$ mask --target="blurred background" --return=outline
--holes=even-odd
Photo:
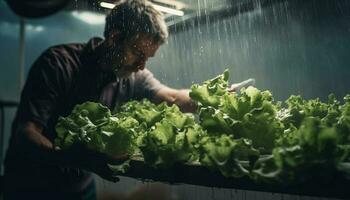
[[[326,101],[328,94],[334,93],[339,99],[350,92],[350,1],[346,0],[153,0],[158,9],[164,12],[170,32],[170,36],[167,43],[161,47],[156,56],[149,61],[147,66],[161,82],[175,88],[188,88],[194,83],[200,83],[221,73],[228,68],[230,72],[230,83],[239,82],[249,78],[255,78],[257,87],[262,90],[269,89],[277,100],[284,100],[292,94],[299,94],[306,98],[319,98]],[[84,0],[66,0],[67,4],[60,10],[44,17],[33,16],[23,18],[16,15],[5,1],[0,1],[0,100],[9,106],[1,107],[1,124],[4,135],[1,145],[3,154],[7,147],[11,123],[17,108],[10,103],[19,101],[20,92],[30,67],[36,58],[47,48],[53,45],[74,42],[86,42],[93,36],[103,37],[104,18],[109,9],[111,1]],[[120,183],[111,184],[98,178],[98,196],[102,199],[244,199],[322,199],[316,198],[236,190],[220,189],[186,185],[174,185],[145,183],[134,179],[122,178]]]

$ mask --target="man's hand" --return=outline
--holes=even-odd
[[[119,180],[116,173],[111,170],[108,165],[109,164],[114,164],[112,165],[121,164],[126,161],[129,157],[127,154],[117,155],[112,157],[105,154],[87,149],[87,148],[80,145],[77,145],[66,151],[63,151],[66,155],[70,154],[73,166],[84,169],[88,171],[90,171],[98,175],[102,178],[113,182],[118,182]]]
[[[229,93],[230,92],[238,92],[244,87],[246,88],[250,86],[255,86],[255,79],[249,79],[242,82],[233,84],[228,88]]]

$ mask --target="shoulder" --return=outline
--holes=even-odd
[[[147,69],[143,69],[145,70],[140,70],[134,73],[133,74],[133,78],[134,76],[135,80],[144,80],[148,78],[152,78],[154,77],[152,72]]]
[[[76,71],[81,62],[80,60],[80,56],[84,48],[85,44],[81,43],[72,43],[70,44],[63,44],[50,47],[43,52],[32,65],[32,71],[58,71],[65,72]]]
[[[65,44],[53,46],[45,50],[36,60],[32,65],[30,69],[28,74],[27,83],[67,83],[74,78],[79,71],[80,61],[79,56],[84,47],[84,44]]]
[[[74,61],[78,60],[86,44],[82,43],[73,43],[69,44],[64,44],[53,46],[45,50],[39,58],[45,59],[49,59],[53,60],[58,59],[64,61]]]
[[[152,72],[147,69],[143,69],[145,70],[141,70],[135,73],[134,74],[135,85],[138,87],[143,88],[147,90],[151,90],[156,91],[164,87],[164,85],[155,77],[154,76]]]

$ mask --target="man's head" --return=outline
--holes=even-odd
[[[106,57],[108,65],[116,72],[118,76],[125,77],[136,71],[144,69],[145,63],[149,57],[153,57],[159,46],[165,42],[168,35],[168,31],[162,14],[153,7],[152,4],[145,0],[121,0],[111,11],[106,18],[106,24],[104,34],[106,41],[107,52]]]

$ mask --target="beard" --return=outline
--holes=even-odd
[[[123,67],[123,56],[121,52],[121,47],[109,47],[104,50],[100,57],[101,58],[99,62],[102,67],[103,70],[105,71],[109,71],[116,74],[116,76]]]
[[[113,47],[107,47],[102,55],[101,64],[103,69],[107,71],[110,71],[120,78],[125,78],[129,77],[132,73],[138,71],[137,69],[143,64],[139,62],[136,62],[132,64],[126,64],[123,52],[123,47],[121,46],[115,46]]]

